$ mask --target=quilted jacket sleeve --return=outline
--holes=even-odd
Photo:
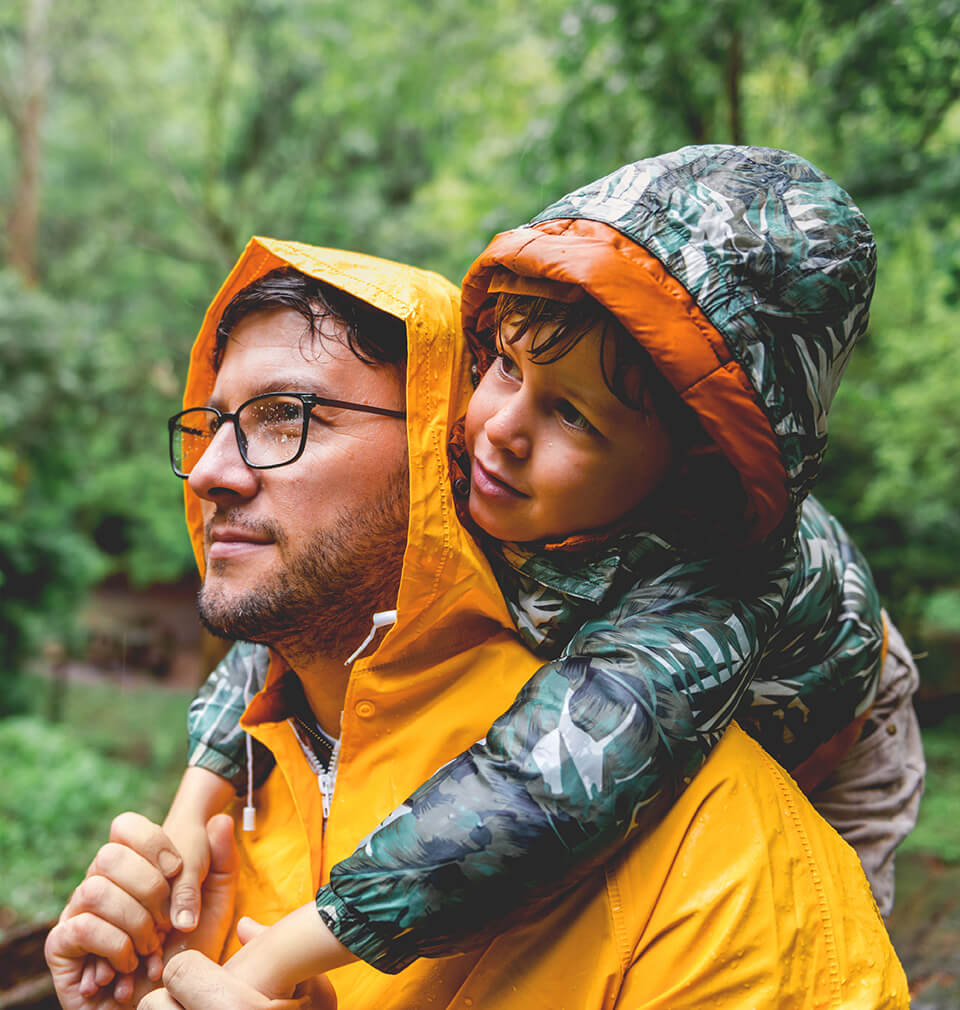
[[[246,736],[239,724],[246,706],[245,698],[263,687],[269,660],[267,647],[245,642],[237,642],[209,676],[189,706],[188,715],[188,765],[202,767],[231,781],[238,793],[242,793],[246,786]],[[268,750],[254,740],[256,780],[263,781],[273,764],[273,759]]]
[[[345,946],[381,970],[394,973],[419,956],[452,954],[497,932],[508,915],[528,917],[607,858],[630,837],[655,825],[696,773],[729,722],[755,670],[776,623],[790,575],[787,565],[735,586],[702,563],[676,567],[655,580],[632,587],[610,611],[580,627],[559,660],[543,665],[484,739],[441,769],[344,861],[333,868],[330,883],[316,896],[320,914]]]

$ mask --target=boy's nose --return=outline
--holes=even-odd
[[[532,443],[529,420],[521,395],[516,394],[507,399],[487,420],[484,427],[485,433],[491,445],[520,459],[526,459],[529,455]]]
[[[245,463],[240,453],[233,424],[226,423],[219,429],[188,477],[188,484],[199,497],[217,503],[227,503],[251,497],[255,494],[259,484],[258,473]]]

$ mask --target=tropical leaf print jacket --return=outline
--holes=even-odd
[[[734,717],[789,769],[796,769],[858,721],[872,702],[879,675],[883,633],[879,602],[866,564],[837,522],[808,496],[826,443],[826,414],[850,350],[865,327],[874,274],[873,236],[847,194],[806,162],[785,152],[751,148],[689,148],[628,166],[566,197],[523,228],[497,236],[467,274],[463,291],[463,329],[481,363],[489,350],[490,281],[499,271],[578,287],[616,313],[691,407],[743,485],[746,535],[719,552],[696,556],[659,534],[626,529],[588,550],[536,550],[516,545],[489,545],[488,555],[520,634],[531,649],[548,659],[482,741],[438,771],[337,867],[317,896],[319,912],[344,945],[381,970],[396,972],[418,956],[450,954],[482,940],[512,914],[531,914],[611,855],[627,839],[655,824],[693,777]],[[266,668],[266,648],[236,645],[190,706],[191,762],[241,782],[244,744],[237,724],[246,687],[256,689]],[[270,767],[265,753],[256,761],[260,775]]]

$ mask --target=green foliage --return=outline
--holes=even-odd
[[[77,526],[76,488],[84,482],[88,441],[95,427],[94,406],[86,397],[86,385],[94,379],[103,363],[98,360],[88,323],[79,311],[64,310],[50,297],[24,290],[10,272],[0,272],[0,371],[7,379],[0,390],[0,488],[0,649],[12,674],[43,633],[69,637],[74,604],[103,571],[98,551]],[[22,698],[14,677],[0,680],[0,715],[22,706]]]
[[[928,627],[936,631],[945,632],[960,639],[960,591],[953,589],[943,589],[934,592],[926,599],[923,616]]]
[[[903,852],[913,851],[929,853],[947,862],[960,862],[960,834],[957,830],[957,810],[960,803],[960,749],[956,746],[960,732],[960,716],[954,716],[936,727],[924,730],[923,737],[927,769],[926,785],[916,828],[900,847]]]
[[[0,906],[26,922],[57,916],[97,849],[107,839],[111,818],[123,810],[134,809],[154,819],[161,819],[172,797],[185,757],[185,695],[159,690],[121,691],[114,685],[71,684],[67,695],[63,725],[49,726],[37,714],[0,720],[0,751],[4,756],[4,773],[0,785]],[[32,676],[24,678],[33,711],[43,710],[50,685]]]
[[[0,721],[0,743],[9,765],[0,785],[0,857],[4,866],[4,891],[0,903],[29,920],[55,917],[71,890],[82,877],[98,841],[107,839],[111,817],[142,796],[144,781],[132,768],[113,765],[98,753],[77,743],[68,732],[31,718],[19,717]],[[64,835],[69,833],[71,844],[63,847]]]
[[[503,0],[472,7],[450,0],[421,5],[383,0],[205,0],[189,5],[79,0],[58,7],[40,44],[51,70],[44,107],[38,264],[42,293],[20,291],[8,277],[0,287],[0,363],[6,383],[0,418],[14,422],[0,437],[0,555],[19,604],[0,604],[0,632],[18,656],[37,630],[61,636],[73,601],[99,572],[120,569],[140,584],[175,577],[192,564],[182,527],[179,483],[166,470],[165,418],[176,410],[190,342],[208,302],[250,234],[263,234],[355,249],[417,263],[457,279],[493,233],[522,222],[560,194],[627,161],[688,143],[738,141],[794,148],[840,179],[861,203],[877,233],[882,261],[871,332],[839,394],[822,494],[866,548],[889,605],[916,632],[928,592],[957,586],[960,466],[956,385],[960,300],[960,236],[956,225],[960,172],[960,1],[780,0],[759,6],[740,0],[536,0],[520,5]],[[16,71],[26,52],[26,0],[0,10],[0,212],[10,213],[22,157],[16,139]],[[24,389],[44,387],[47,372],[64,405],[38,419],[20,401]]]

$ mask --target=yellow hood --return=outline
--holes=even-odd
[[[206,403],[216,379],[212,361],[217,323],[228,302],[239,291],[273,269],[289,266],[342,290],[405,322],[409,349],[407,373],[407,433],[410,464],[410,501],[409,544],[398,602],[399,620],[377,651],[378,664],[401,656],[409,638],[441,633],[451,609],[456,606],[458,625],[466,610],[508,628],[513,626],[482,553],[456,520],[452,495],[447,477],[447,437],[453,423],[464,414],[472,387],[469,378],[469,353],[460,335],[459,290],[438,274],[371,256],[254,236],[209,307],[192,351],[183,403],[185,408]],[[201,502],[185,484],[187,524],[200,573],[204,570]]]

